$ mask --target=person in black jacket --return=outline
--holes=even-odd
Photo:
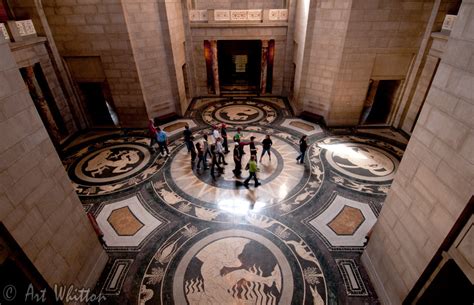
[[[192,137],[192,133],[189,127],[190,126],[186,124],[185,126],[185,130],[183,131],[184,141],[188,150],[188,153],[192,151],[192,147],[194,144],[191,138]]]
[[[248,143],[250,148],[250,153],[251,157],[254,156],[256,163],[257,161],[257,149],[255,145],[255,141],[254,143],[255,137],[253,136],[250,137],[250,142]]]
[[[222,146],[223,145],[225,151],[223,152],[226,154],[230,152],[228,147],[228,143],[227,132],[226,126],[227,125],[223,124],[221,126],[221,136],[223,140]]]
[[[265,154],[267,152],[269,156],[269,160],[271,163],[271,153],[270,151],[271,147],[273,144],[272,140],[270,139],[270,135],[266,135],[266,137],[262,142],[262,147],[263,147],[260,159],[260,162],[262,162],[263,157]]]
[[[221,167],[217,161],[217,156],[216,147],[213,143],[210,147],[211,154],[212,158],[210,172],[213,181],[216,181],[215,173],[214,173],[216,166],[219,175],[223,173],[223,168]]]
[[[191,161],[191,169],[195,168],[194,167],[195,161],[197,157],[197,153],[196,148],[194,142],[193,143],[194,138],[192,135],[190,138],[190,143]]]
[[[304,163],[305,153],[307,149],[308,145],[306,140],[307,136],[305,135],[303,135],[300,140],[299,142],[300,146],[300,155],[296,158],[297,162],[298,163],[302,164]]]
[[[236,177],[240,177],[241,175],[242,169],[242,165],[241,160],[242,156],[241,154],[240,147],[239,143],[236,142],[233,151],[233,157],[235,165],[235,170],[234,168],[233,172]]]

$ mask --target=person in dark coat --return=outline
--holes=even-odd
[[[262,151],[260,159],[260,163],[261,162],[265,153],[268,153],[270,162],[271,162],[271,153],[270,151],[271,147],[273,144],[272,140],[270,139],[270,135],[266,135],[266,137],[262,142]]]
[[[233,151],[233,157],[235,165],[235,170],[234,168],[233,172],[236,177],[240,177],[242,170],[242,157],[239,143],[236,142]]]
[[[221,167],[217,161],[217,157],[216,148],[214,144],[213,143],[210,147],[212,158],[211,166],[210,171],[211,176],[214,182],[215,181],[216,181],[215,173],[214,171],[217,166],[218,173],[220,174],[223,172],[223,168]]]
[[[221,138],[223,139],[223,143],[222,144],[224,148],[224,152],[225,154],[229,153],[228,142],[227,135],[227,131],[226,126],[227,125],[223,124],[221,126]]]
[[[191,159],[191,167],[193,170],[195,162],[195,161],[197,157],[197,153],[195,145],[193,141],[194,137],[192,136],[191,136],[189,141],[190,145]]]
[[[189,127],[190,126],[186,124],[185,127],[184,132],[183,130],[184,141],[188,150],[188,152],[189,154],[192,150],[192,146],[194,145],[191,139],[192,135],[192,133]]]
[[[197,164],[197,170],[200,170],[201,163],[201,161],[205,169],[207,169],[207,166],[204,159],[204,152],[201,143],[197,142],[195,146],[196,148],[198,161]]]
[[[300,140],[299,142],[300,146],[300,155],[296,158],[297,162],[298,163],[303,164],[304,162],[305,154],[308,147],[307,141],[306,140],[307,136],[305,135],[303,135]]]

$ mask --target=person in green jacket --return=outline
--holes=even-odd
[[[260,184],[257,177],[257,171],[259,171],[256,161],[256,156],[254,155],[252,155],[250,160],[247,166],[248,166],[249,176],[244,182],[244,185],[247,187],[249,184],[250,179],[253,177],[255,182],[255,187],[258,187]]]

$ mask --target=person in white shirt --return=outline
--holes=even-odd
[[[222,163],[225,165],[227,165],[226,161],[225,163],[224,149],[222,143],[222,138],[218,137],[216,141],[216,147],[217,161],[218,163]]]
[[[221,136],[218,128],[216,128],[218,127],[214,125],[213,128],[212,137],[213,135],[214,143],[217,143],[217,139],[220,138],[221,138]]]

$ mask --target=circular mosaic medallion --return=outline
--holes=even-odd
[[[157,159],[152,154],[149,147],[149,139],[144,137],[125,137],[121,138],[107,139],[93,145],[82,147],[63,161],[68,165],[67,171],[78,194],[82,196],[104,195],[126,189],[135,186],[153,175],[164,164],[164,159]]]
[[[262,102],[254,101],[225,101],[223,102],[215,103],[206,107],[201,111],[203,120],[206,123],[212,125],[221,123],[225,123],[231,125],[266,124],[271,124],[278,116],[278,112],[274,107]]]
[[[329,137],[318,141],[309,150],[310,159],[316,161],[323,160],[332,170],[329,179],[333,182],[349,189],[364,193],[385,195],[388,191],[397,169],[399,165],[399,159],[403,154],[403,150],[389,143],[377,140],[355,136],[339,136],[335,137]]]
[[[258,163],[260,171],[257,175],[262,185],[258,187],[258,191],[253,191],[253,179],[250,183],[251,191],[243,186],[242,182],[248,177],[248,172],[244,169],[250,157],[249,148],[245,146],[246,153],[243,157],[241,177],[235,177],[233,172],[234,166],[232,151],[224,157],[228,165],[224,166],[224,174],[217,178],[217,174],[215,183],[210,176],[210,170],[204,170],[202,165],[200,171],[192,170],[190,162],[190,157],[185,146],[173,156],[169,171],[165,171],[165,180],[171,185],[173,190],[179,189],[192,200],[197,199],[226,210],[232,210],[241,208],[249,204],[257,208],[267,207],[279,203],[305,186],[300,183],[305,175],[305,167],[296,163],[295,158],[298,154],[297,150],[290,144],[276,136],[271,136],[273,142],[271,162],[266,154],[262,162]],[[254,132],[245,134],[244,143],[251,136],[255,136],[257,145],[259,160],[262,149],[259,143],[264,139],[265,134]],[[229,142],[229,147],[233,147],[233,143]]]
[[[194,224],[189,223],[178,229],[157,249],[146,269],[141,282],[138,298],[140,304],[152,305],[169,304],[187,304],[191,305],[206,304],[220,305],[225,304],[258,304],[262,305],[291,304],[311,305],[318,304],[327,304],[328,296],[325,277],[318,260],[306,242],[288,227],[276,220],[262,215],[250,214],[246,217],[253,227],[251,231],[243,230],[232,225],[221,231],[209,228],[205,222]],[[298,283],[297,290],[294,284]]]
[[[254,123],[262,119],[265,114],[263,110],[259,108],[253,106],[247,105],[229,105],[231,106],[226,106],[218,109],[214,114],[217,119],[225,123],[232,124],[249,124]]]
[[[392,155],[379,148],[368,145],[357,143],[343,143],[339,144],[334,144],[325,147],[326,151],[325,156],[330,165],[339,172],[353,178],[369,181],[383,182],[393,180],[396,168],[398,167],[399,161]]]
[[[150,160],[151,155],[147,147],[136,144],[121,144],[97,150],[81,159],[74,168],[74,174],[79,180],[92,183],[107,183],[117,181],[134,175],[145,167]]]
[[[190,248],[179,263],[176,269],[173,285],[174,304],[291,304],[293,293],[293,280],[292,271],[288,262],[281,250],[267,238],[252,232],[236,230],[230,230],[212,234],[202,239]]]

